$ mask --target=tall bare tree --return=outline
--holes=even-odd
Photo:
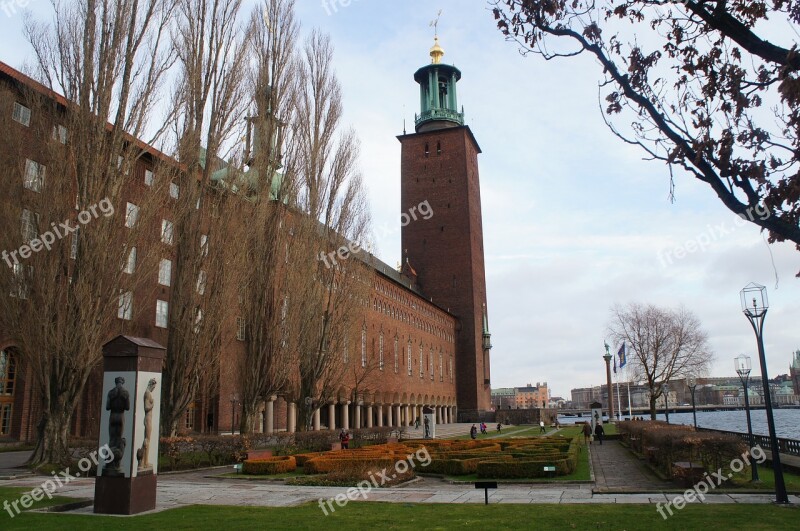
[[[237,283],[236,271],[227,267],[229,250],[237,244],[228,236],[237,220],[229,203],[238,202],[238,186],[229,179],[240,162],[229,150],[233,140],[241,137],[246,105],[246,74],[251,47],[249,32],[244,31],[241,0],[179,0],[176,4],[177,21],[173,33],[173,41],[178,59],[179,77],[174,97],[175,118],[171,125],[176,135],[177,157],[183,168],[173,176],[180,189],[170,219],[174,233],[174,255],[173,280],[169,312],[169,336],[163,376],[161,423],[163,436],[176,434],[181,419],[198,394],[201,381],[216,381],[216,378],[202,380],[205,374],[226,369],[219,364],[219,355],[225,340],[223,331],[232,297],[231,287]]]
[[[698,318],[693,313],[682,307],[676,310],[660,308],[655,306],[632,303],[626,306],[615,305],[611,310],[611,319],[609,325],[610,334],[617,344],[625,342],[628,347],[631,374],[638,380],[645,382],[649,390],[649,402],[651,418],[656,419],[656,401],[664,393],[664,385],[671,380],[701,375],[707,372],[713,359],[713,354],[708,343],[708,338]]]
[[[352,130],[341,131],[342,111],[341,88],[332,67],[333,51],[329,37],[314,30],[306,42],[300,74],[295,121],[293,125],[293,161],[289,171],[296,172],[300,187],[297,206],[305,215],[297,219],[297,237],[305,254],[295,267],[304,269],[307,281],[297,287],[301,290],[295,300],[302,319],[295,349],[299,372],[295,380],[295,394],[299,407],[299,427],[306,430],[315,410],[336,397],[345,372],[343,357],[348,335],[361,324],[371,285],[366,265],[348,250],[357,249],[351,241],[366,246],[370,220],[361,177],[357,167],[358,142]]]
[[[291,374],[293,359],[290,338],[297,333],[298,316],[294,302],[295,286],[307,280],[302,277],[303,270],[293,266],[302,256],[294,236],[296,214],[289,205],[297,195],[296,172],[282,172],[284,131],[294,118],[295,91],[298,65],[296,47],[299,25],[295,18],[294,0],[263,0],[261,8],[254,11],[251,21],[251,33],[256,64],[250,85],[254,100],[255,117],[250,119],[254,132],[248,135],[248,171],[241,176],[240,182],[249,199],[242,204],[247,222],[237,226],[238,240],[243,243],[236,254],[243,279],[239,287],[241,319],[244,326],[244,354],[238,359],[238,379],[242,406],[241,433],[249,433],[254,430],[261,404],[271,396],[284,391]]]
[[[34,75],[42,85],[28,82],[23,104],[30,109],[27,122],[28,132],[7,143],[11,176],[3,182],[1,195],[15,206],[4,210],[2,246],[7,249],[34,248],[34,254],[0,273],[0,296],[4,301],[0,330],[13,338],[42,403],[36,445],[29,462],[33,465],[69,462],[68,439],[73,415],[89,377],[101,358],[101,346],[116,331],[123,331],[130,325],[117,320],[122,299],[128,302],[154,264],[141,259],[131,275],[123,271],[141,234],[152,227],[149,220],[159,208],[156,190],[130,190],[137,159],[143,156],[144,146],[133,140],[150,133],[157,141],[160,131],[147,130],[160,84],[172,61],[167,40],[172,7],[162,0],[90,1],[80,4],[54,0],[52,26],[26,20],[26,34],[37,57]],[[126,206],[123,197],[138,197],[138,223],[125,228]],[[4,124],[3,131],[11,131],[20,124]],[[127,319],[138,310],[127,305]]]

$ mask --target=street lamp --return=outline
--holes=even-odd
[[[695,431],[697,428],[696,412],[695,399],[695,391],[697,386],[697,382],[695,377],[691,377],[687,379],[687,384],[689,388],[691,393],[692,405],[693,419]]]
[[[669,423],[669,409],[668,402],[669,392],[669,388],[668,384],[664,384],[662,387],[665,400],[665,414],[666,422]]]
[[[612,358],[610,351],[610,346],[605,342],[605,348],[606,352],[603,358],[605,360],[607,377],[608,401],[609,418],[609,422],[612,422],[614,418],[614,401],[612,384],[611,377],[610,362]]]
[[[749,375],[751,371],[751,358],[743,354],[734,359],[736,371],[740,378],[744,389],[745,403],[747,423],[748,433],[748,445],[752,451],[754,444],[752,430],[748,391]],[[752,478],[753,483],[759,480],[757,464],[754,460],[751,464]]]
[[[768,307],[768,301],[766,287],[751,282],[741,290],[740,295],[742,310],[749,321],[755,333],[757,340],[761,370],[762,385],[764,390],[764,401],[768,424],[773,467],[775,479],[776,503],[785,504],[789,502],[786,490],[780,458],[779,447],[776,433],[771,399],[769,389],[769,382],[763,342],[763,326]]]
[[[238,395],[235,393],[231,393],[230,397],[230,401],[232,406],[231,425],[231,434],[234,435],[235,433],[234,429],[235,425],[235,407],[238,402]]]

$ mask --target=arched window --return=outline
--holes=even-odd
[[[382,331],[381,332],[379,338],[379,368],[382,372],[384,369],[384,335]]]
[[[0,436],[5,436],[10,435],[13,409],[13,400],[16,381],[17,368],[15,356],[8,350],[2,350],[0,353]]]

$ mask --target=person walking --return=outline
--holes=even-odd
[[[470,430],[470,435],[472,440],[476,439],[477,435],[477,427],[473,424]]]
[[[540,420],[540,433],[546,433],[546,431],[545,424],[543,420]]]
[[[497,432],[500,433],[501,433],[501,429],[502,425],[503,424],[499,423],[497,425]]]
[[[595,427],[595,435],[599,441],[600,445],[604,444],[603,443],[604,429],[601,423],[597,423]]]
[[[584,424],[583,429],[584,441],[585,445],[587,443],[591,444],[591,441],[592,429],[590,424],[587,420]]]
[[[349,449],[349,444],[350,436],[348,432],[346,430],[342,429],[339,435],[340,440],[342,449]]]

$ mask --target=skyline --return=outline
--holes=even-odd
[[[637,301],[671,307],[683,304],[699,316],[717,356],[709,376],[733,375],[733,358],[742,353],[750,355],[759,374],[755,338],[739,307],[739,290],[752,280],[768,286],[771,306],[766,322],[765,343],[770,378],[787,372],[794,351],[800,348],[797,325],[800,306],[799,254],[790,243],[766,246],[758,229],[728,212],[710,190],[683,174],[676,174],[676,203],[669,204],[669,173],[664,165],[642,161],[642,152],[619,141],[604,125],[596,97],[601,68],[586,58],[546,62],[537,56],[521,57],[515,44],[504,42],[486,5],[441,0],[436,6],[417,0],[390,6],[370,0],[327,2],[312,0],[297,3],[304,35],[315,25],[331,35],[335,50],[334,63],[344,90],[345,121],[353,126],[362,142],[361,164],[370,197],[378,257],[392,265],[400,259],[400,145],[394,137],[412,128],[420,97],[412,73],[427,63],[434,32],[429,24],[443,8],[438,30],[446,62],[462,69],[458,103],[465,107],[467,121],[483,150],[480,163],[489,319],[492,336],[492,388],[547,381],[553,396],[568,397],[570,389],[604,382],[603,342],[611,304]],[[23,16],[1,13],[3,60],[18,69],[33,58],[22,34]],[[48,3],[33,1],[29,6],[36,17],[48,14]]]

